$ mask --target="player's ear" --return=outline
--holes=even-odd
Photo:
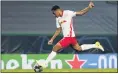
[[[54,11],[52,11],[52,14],[55,15]]]
[[[54,15],[53,11],[52,14]]]

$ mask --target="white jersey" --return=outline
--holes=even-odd
[[[62,17],[60,17],[56,18],[56,24],[57,28],[61,27],[62,28],[62,32],[64,37],[75,37],[75,35],[73,27],[73,18],[72,17],[76,16],[76,12],[68,10],[64,10],[63,13]]]

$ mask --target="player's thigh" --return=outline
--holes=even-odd
[[[72,45],[75,50],[81,51],[81,46],[77,43],[73,45]]]
[[[52,50],[56,52],[60,50],[61,48],[62,50],[62,47],[60,43],[58,42],[53,48]]]

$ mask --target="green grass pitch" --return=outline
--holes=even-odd
[[[41,72],[84,72],[82,73],[87,72],[118,72],[118,70],[116,69],[45,69]],[[16,69],[14,70],[1,70],[2,73],[6,72],[4,73],[13,72],[17,73],[21,72],[25,73],[26,72],[31,73],[29,72],[33,73],[34,72],[33,68],[32,71],[30,68],[30,70]]]

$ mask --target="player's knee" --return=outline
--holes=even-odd
[[[58,50],[56,46],[54,46],[52,50],[55,52],[59,51]]]
[[[58,52],[61,48],[61,46],[59,45],[55,45],[52,50],[56,52]]]

